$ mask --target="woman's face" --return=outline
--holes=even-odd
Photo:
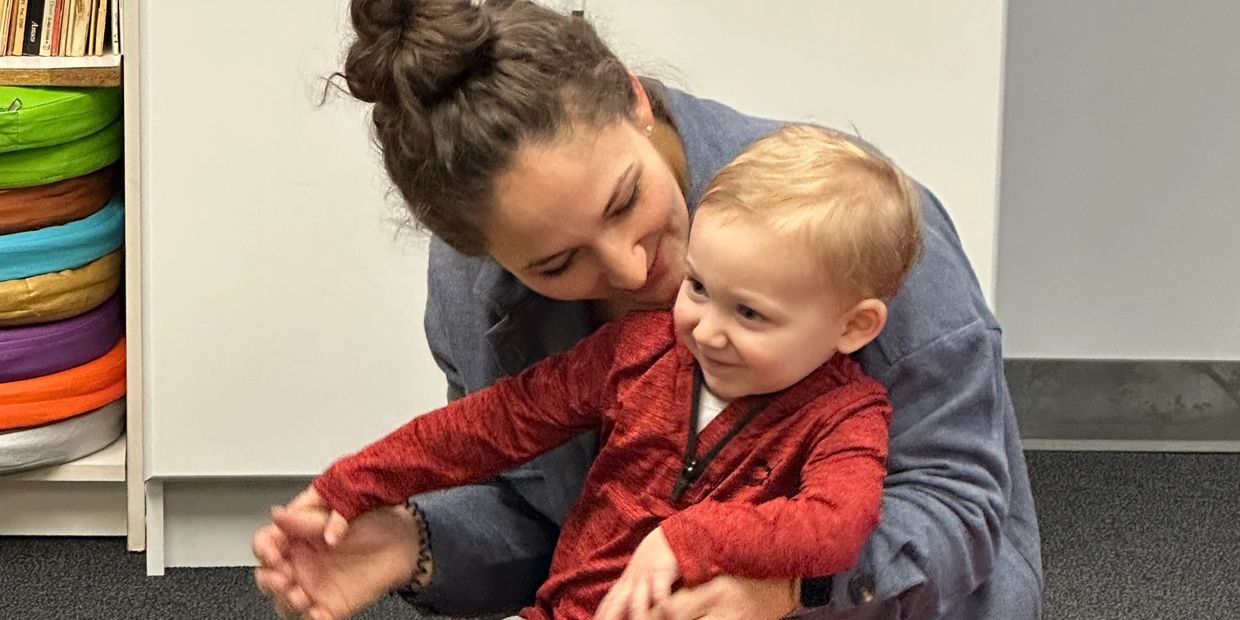
[[[576,130],[553,143],[527,145],[518,150],[513,166],[497,179],[496,207],[486,227],[488,250],[494,259],[531,289],[547,297],[562,300],[606,300],[622,303],[633,309],[671,307],[683,278],[689,219],[684,197],[672,172],[644,132],[627,121],[619,121],[599,130]]]

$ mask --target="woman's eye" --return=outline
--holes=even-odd
[[[640,179],[635,182],[633,190],[630,196],[623,205],[613,211],[613,216],[617,216],[625,214],[633,210],[633,209],[640,200],[641,196],[642,186]]]
[[[764,317],[760,313],[747,306],[741,305],[737,307],[737,313],[744,319],[750,321],[761,321]]]
[[[572,260],[566,260],[559,266],[553,269],[541,272],[540,273],[541,277],[553,278],[563,274],[568,270],[572,263]]]

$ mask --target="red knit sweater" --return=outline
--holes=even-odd
[[[821,576],[850,568],[879,518],[891,410],[883,387],[846,356],[839,355],[781,394],[730,441],[677,503],[671,493],[681,467],[689,430],[695,359],[675,338],[670,312],[650,312],[609,323],[569,351],[412,421],[358,453],[338,461],[313,483],[328,505],[350,519],[372,508],[402,503],[412,494],[475,482],[514,467],[586,430],[601,429],[601,448],[587,476],[582,494],[563,524],[547,581],[522,616],[530,619],[589,618],[646,534],[661,526],[682,570],[682,585],[693,586],[722,574],[759,578]],[[705,453],[757,400],[750,396],[733,402],[702,430],[697,455]]]

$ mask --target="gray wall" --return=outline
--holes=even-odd
[[[997,272],[997,310],[1005,328],[1008,357],[1123,359],[1240,359],[1240,109],[1240,4],[1232,0],[1162,1],[1009,0]]]

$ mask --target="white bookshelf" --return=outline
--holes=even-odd
[[[62,482],[126,482],[126,446],[127,436],[123,435],[110,445],[92,454],[66,464],[47,467],[5,476],[5,480],[13,481]]]
[[[122,55],[109,53],[101,56],[62,57],[26,56],[0,56],[0,84],[30,86],[118,86],[122,84]]]
[[[143,390],[144,386],[142,302],[143,298],[142,257],[142,205],[140,83],[138,55],[113,54],[108,48],[102,56],[68,57],[0,56],[0,85],[39,86],[111,86],[123,88],[125,223],[125,277],[127,365],[126,433],[104,449],[73,462],[0,477],[0,535],[124,536],[131,551],[144,551],[146,546]],[[132,42],[137,51],[139,0],[120,0],[121,39]]]
[[[63,57],[37,56],[0,56],[0,70],[69,70],[79,68],[94,68],[121,67],[121,55],[109,53],[97,56]]]

